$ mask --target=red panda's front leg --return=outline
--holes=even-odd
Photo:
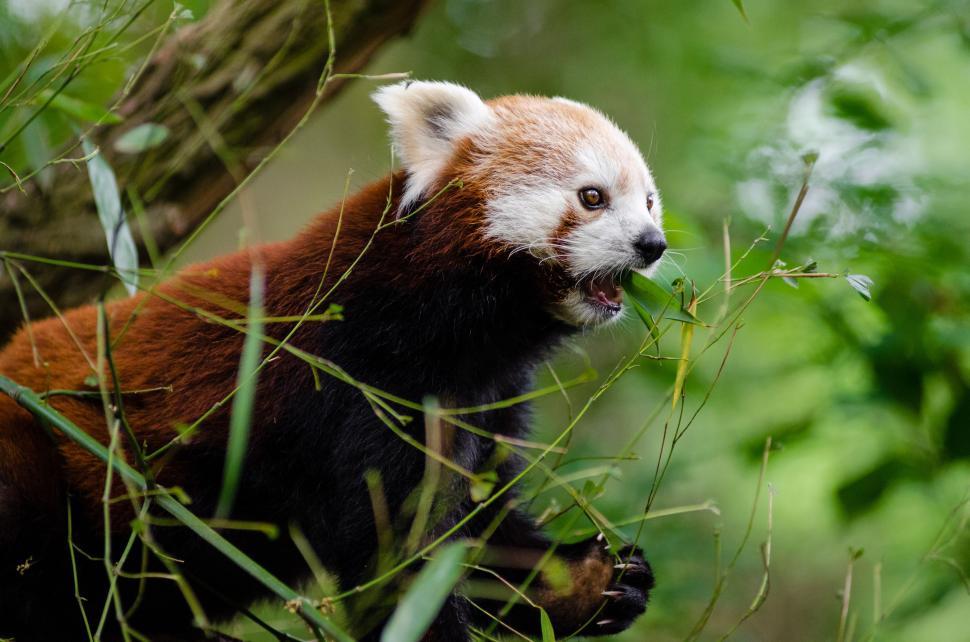
[[[502,579],[492,583],[492,589],[510,585],[519,586],[537,567],[539,571],[525,593],[505,615],[499,617],[514,592],[510,591],[505,599],[497,599],[491,594],[480,600],[472,594],[469,599],[519,632],[528,635],[540,635],[540,615],[536,606],[541,606],[549,615],[557,636],[579,635],[594,636],[616,634],[626,629],[645,611],[649,593],[655,584],[652,570],[639,547],[628,547],[615,554],[608,550],[605,540],[596,536],[580,543],[556,546],[552,556],[543,561],[552,544],[537,528],[531,516],[512,510],[488,540],[489,550],[485,565],[489,570],[478,577],[485,583],[496,574]],[[484,625],[495,620],[474,606],[470,612]]]
[[[654,585],[653,572],[642,551],[636,546],[610,552],[603,537],[594,537],[578,543],[554,545],[527,513],[516,508],[505,510],[495,503],[476,516],[469,528],[470,536],[487,538],[486,554],[481,563],[487,570],[473,573],[468,584],[469,613],[478,626],[492,627],[497,616],[505,624],[526,635],[541,636],[540,615],[535,605],[540,606],[548,613],[558,638],[573,635],[596,636],[616,634],[626,629],[645,611],[649,594]],[[471,420],[498,434],[518,436],[528,434],[529,411],[527,406],[519,405],[485,414]],[[524,462],[516,456],[511,456],[497,467],[500,488],[517,476]],[[508,587],[519,587],[535,570],[539,569],[522,598]],[[504,399],[522,393],[518,390],[509,390]],[[485,586],[485,592],[477,595],[476,586]],[[511,609],[505,606],[514,598]],[[496,592],[506,594],[496,598]]]

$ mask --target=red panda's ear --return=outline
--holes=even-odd
[[[371,96],[385,113],[390,124],[394,148],[408,174],[408,183],[401,207],[406,207],[427,194],[451,157],[458,141],[488,127],[494,116],[493,111],[472,91],[455,83],[407,81],[403,83],[382,87]]]

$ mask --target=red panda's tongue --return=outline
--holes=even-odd
[[[622,302],[623,296],[622,290],[612,276],[604,276],[591,280],[586,288],[590,297],[596,300],[600,303],[609,307],[619,306]]]

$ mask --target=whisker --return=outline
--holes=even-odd
[[[658,262],[658,272],[664,273],[666,266],[671,266],[676,269],[680,276],[685,277],[687,276],[682,267],[675,261],[673,257],[668,257],[666,253]]]

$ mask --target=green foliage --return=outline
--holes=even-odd
[[[732,2],[742,17],[747,23],[748,17],[742,0],[732,0]]]
[[[553,626],[547,612],[543,609],[540,609],[540,628],[542,635],[542,642],[556,642]]]
[[[123,153],[136,154],[146,151],[159,145],[169,136],[169,130],[166,126],[153,123],[144,123],[126,132],[115,141],[114,148]]]
[[[116,114],[106,110],[100,105],[92,103],[70,96],[65,93],[57,93],[49,89],[44,89],[37,92],[36,96],[30,100],[31,106],[41,109],[47,106],[58,110],[69,116],[88,123],[97,123],[114,124],[122,122],[122,118]]]
[[[129,294],[133,294],[137,291],[139,263],[136,244],[122,208],[119,190],[114,172],[106,160],[88,140],[84,138],[82,145],[85,155],[93,195],[100,222],[105,234],[110,255],[115,267],[121,275]]]
[[[871,288],[873,285],[873,280],[864,275],[852,274],[847,274],[845,278],[849,284],[861,297],[867,301],[871,301]]]
[[[454,543],[442,547],[435,556],[421,571],[400,601],[381,635],[381,642],[417,642],[421,639],[461,576],[467,549],[462,543]]]
[[[628,294],[631,302],[641,316],[646,315],[651,319],[647,324],[651,327],[655,326],[655,320],[666,319],[691,323],[700,323],[696,316],[687,309],[685,303],[671,290],[666,289],[654,280],[636,272],[630,272],[623,281],[624,292]],[[678,290],[683,291],[683,282],[678,284]]]
[[[874,90],[864,87],[835,84],[829,88],[829,93],[826,98],[831,113],[838,118],[848,122],[861,129],[875,132],[884,131],[892,127],[892,121],[885,111],[878,96]]]
[[[237,391],[233,397],[231,416],[222,487],[216,511],[218,517],[227,518],[230,514],[242,473],[249,440],[249,432],[256,395],[258,379],[263,343],[263,324],[264,276],[261,268],[255,265],[250,276],[250,285],[247,330],[242,350],[236,384]]]

